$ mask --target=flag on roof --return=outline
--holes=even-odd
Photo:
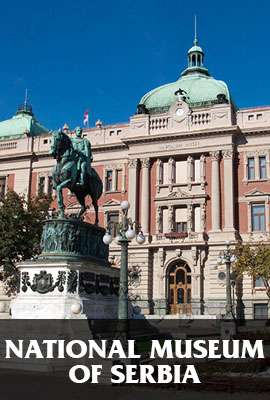
[[[89,112],[87,111],[84,112],[83,121],[83,125],[88,127],[89,125]]]

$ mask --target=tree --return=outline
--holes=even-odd
[[[236,250],[237,260],[235,264],[235,270],[236,274],[241,276],[245,274],[251,276],[254,280],[259,277],[263,280],[267,295],[270,299],[270,246],[265,244],[261,243],[257,245],[252,244],[240,245]]]
[[[6,284],[7,293],[11,294],[15,292],[18,284],[18,272],[16,268],[16,263],[25,260],[33,258],[40,253],[40,241],[42,230],[42,221],[47,217],[50,202],[50,198],[40,197],[27,202],[24,197],[19,195],[13,191],[8,191],[6,195],[1,198],[0,209],[0,256],[1,278]]]

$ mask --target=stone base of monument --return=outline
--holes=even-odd
[[[20,287],[16,298],[11,301],[11,317],[15,319],[83,319],[87,318],[94,319],[110,319],[117,318],[117,313],[119,282],[119,270],[111,267],[108,262],[108,248],[103,242],[104,229],[74,219],[55,219],[46,221],[44,225],[41,244],[42,252],[38,259],[24,262],[17,265],[20,275]]]

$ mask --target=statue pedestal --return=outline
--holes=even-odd
[[[37,260],[24,262],[17,265],[20,275],[20,287],[18,295],[11,301],[11,317],[17,319],[83,319],[87,318],[94,319],[101,318],[107,319],[117,318],[117,314],[119,279],[119,270],[109,266],[107,259],[108,249],[102,240],[104,229],[77,220],[61,219],[45,221],[42,238],[42,252]]]

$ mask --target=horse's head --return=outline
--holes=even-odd
[[[52,141],[51,146],[50,153],[54,158],[59,159],[60,159],[63,154],[70,148],[70,142],[71,144],[69,137],[61,130],[63,129],[59,129],[56,131],[52,132]]]

